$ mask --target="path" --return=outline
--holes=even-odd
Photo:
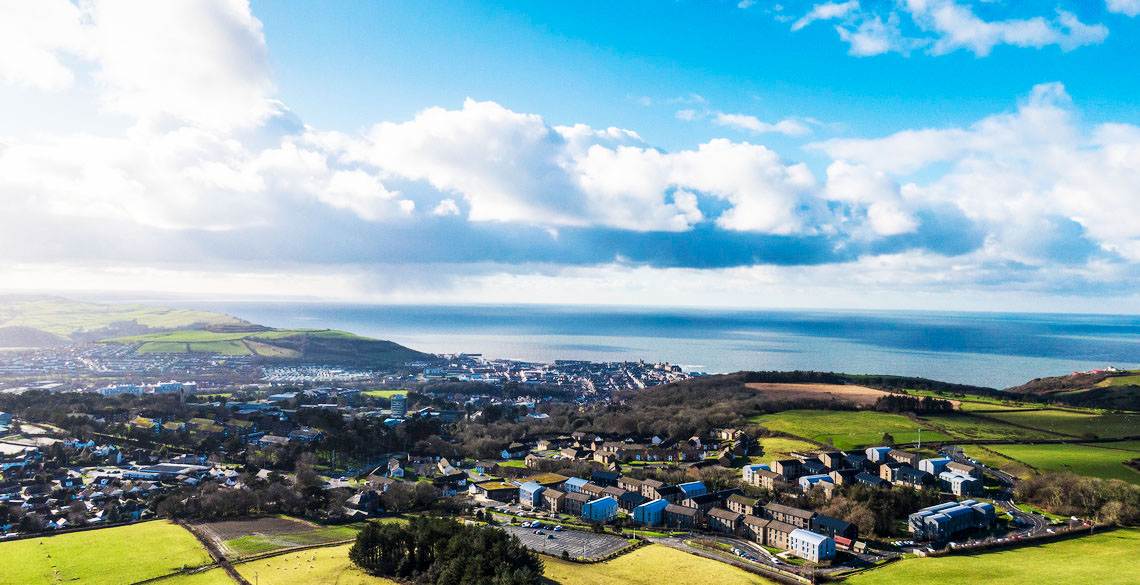
[[[217,565],[221,567],[234,581],[240,585],[253,585],[239,573],[229,561],[214,541],[202,533],[193,526],[184,522],[178,521],[177,523],[188,531],[197,538],[200,543],[204,546]]]

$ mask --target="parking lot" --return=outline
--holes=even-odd
[[[568,550],[570,557],[583,557],[589,559],[603,557],[619,550],[630,544],[627,539],[611,535],[599,534],[564,530],[556,532],[548,529],[543,529],[544,535],[534,534],[534,529],[515,526],[502,526],[503,529],[519,538],[525,546],[539,552],[556,556],[560,556],[563,550]],[[554,535],[553,540],[546,537],[550,535]]]

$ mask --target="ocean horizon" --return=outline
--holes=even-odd
[[[283,328],[330,328],[393,341],[421,351],[440,354],[471,353],[487,357],[549,363],[559,359],[665,362],[681,365],[687,372],[724,373],[743,370],[805,370],[916,376],[1004,389],[1037,378],[1111,366],[1126,368],[1140,367],[1140,317],[1121,315],[990,313],[914,311],[682,309],[568,306],[404,305],[372,305],[314,302],[208,301],[181,300],[165,304],[221,312],[267,326]]]

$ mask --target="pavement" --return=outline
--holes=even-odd
[[[565,550],[573,557],[592,559],[604,557],[624,548],[630,544],[630,540],[612,535],[565,530],[557,531],[542,529],[545,535],[534,534],[534,529],[505,525],[499,527],[518,537],[524,545],[537,552],[558,556]],[[547,537],[553,535],[553,540]]]

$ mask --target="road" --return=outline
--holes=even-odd
[[[607,534],[574,531],[568,530],[554,531],[550,529],[543,529],[544,534],[535,534],[533,529],[516,526],[502,525],[503,530],[518,537],[523,544],[533,550],[558,557],[564,549],[573,557],[581,557],[589,559],[601,558],[629,546],[632,542],[625,538]]]

